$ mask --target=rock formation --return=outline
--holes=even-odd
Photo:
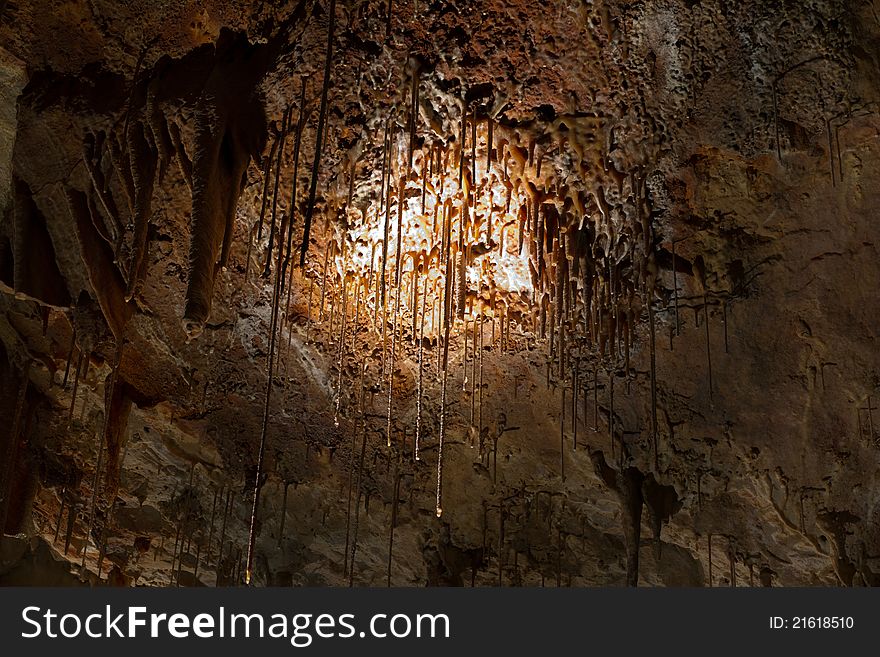
[[[880,17],[871,1],[574,0],[549,3],[301,0],[276,7],[244,2],[158,3],[18,0],[0,5],[0,460],[0,584],[228,585],[875,585],[880,571],[878,361],[873,339],[880,312],[873,285],[880,275],[873,226],[880,199]]]

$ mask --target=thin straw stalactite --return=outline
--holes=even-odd
[[[268,431],[270,405],[273,380],[280,298],[285,231],[293,229],[289,221],[282,221],[279,233],[274,290],[272,300],[272,314],[270,324],[269,349],[267,367],[267,380],[263,411],[259,448],[253,493],[253,501],[248,536],[245,570],[245,583],[249,585],[252,577],[254,554],[256,539],[256,527],[263,473],[265,450]],[[270,240],[270,250],[272,245]]]
[[[293,108],[288,107],[283,114],[276,166],[275,165],[270,227],[268,239],[269,245],[267,252],[266,259],[262,275],[265,279],[269,277],[271,268],[271,258],[273,251],[273,245],[276,232],[278,197],[280,178],[284,154],[284,148],[287,134],[289,130],[290,115]],[[283,236],[279,241],[279,249],[283,241]]]
[[[304,223],[304,228],[300,259],[300,266],[304,268],[309,245],[310,233],[314,210],[321,156],[321,140],[326,119],[327,107],[327,98],[329,89],[332,66],[333,43],[335,26],[336,0],[330,0],[330,5],[328,11],[328,34],[324,73],[316,137],[315,151],[312,169],[308,203]]]

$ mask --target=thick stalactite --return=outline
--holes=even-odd
[[[227,40],[217,44],[217,63],[206,81],[196,106],[193,153],[192,228],[189,264],[190,268],[184,314],[185,330],[190,337],[198,336],[210,312],[215,278],[218,271],[227,264],[221,260],[221,253],[228,254],[228,244],[232,237],[236,206],[244,183],[244,175],[251,158],[259,158],[266,141],[266,119],[256,88],[268,64],[268,53],[260,49],[252,51],[246,40],[230,35]]]
[[[616,470],[607,464],[604,455],[601,451],[593,451],[590,455],[597,474],[607,486],[617,494],[621,508],[622,529],[626,551],[626,585],[637,586],[639,579],[639,553],[641,545],[641,529],[642,513],[645,502],[643,489],[646,479],[644,474],[634,467],[626,467],[621,470]]]

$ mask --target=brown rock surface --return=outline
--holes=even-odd
[[[361,0],[336,4],[334,46],[314,218],[306,267],[297,267],[315,148],[330,3],[177,2],[82,0],[9,0],[0,14],[0,457],[1,584],[97,581],[163,586],[244,583],[255,479],[261,474],[253,566],[255,583],[288,585],[564,585],[874,585],[880,572],[878,355],[880,260],[873,235],[880,199],[880,13],[870,1],[576,0],[552,2],[393,2]],[[491,119],[496,175],[502,159],[528,226],[521,258],[535,267],[527,293],[503,287],[476,258],[516,239],[516,223],[468,246],[468,287],[452,290],[469,324],[457,319],[450,334],[442,456],[442,516],[435,512],[442,391],[440,331],[431,319],[423,341],[423,396],[419,404],[419,350],[410,307],[413,274],[390,271],[388,299],[400,302],[399,326],[388,319],[385,351],[371,277],[361,296],[358,236],[382,233],[382,200],[403,196],[415,207],[429,152],[447,154],[446,181],[458,180],[463,107],[477,118],[478,159],[485,160]],[[289,304],[281,297],[263,466],[258,468],[278,261],[289,278]],[[384,138],[389,120],[404,194],[384,184]],[[290,208],[301,82],[306,90],[294,208]],[[290,224],[293,247],[289,267],[276,254]],[[388,414],[388,355],[394,330],[392,413]],[[462,180],[479,198],[488,187],[468,169]],[[413,79],[418,89],[414,140],[409,139]],[[272,203],[276,153],[282,154],[277,201]],[[485,318],[480,349],[473,346],[477,312]],[[419,416],[421,460],[411,456]]]

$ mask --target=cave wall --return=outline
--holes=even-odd
[[[263,584],[532,585],[874,585],[878,564],[876,395],[877,255],[872,233],[880,196],[879,21],[871,2],[596,2],[551,3],[400,3],[361,2],[339,6],[315,224],[306,267],[292,271],[290,300],[281,317],[279,375],[271,387],[254,578]],[[9,529],[43,541],[28,559],[65,558],[92,573],[150,585],[242,583],[263,412],[274,287],[260,272],[273,251],[268,221],[291,216],[299,236],[308,195],[328,27],[327,4],[307,1],[284,8],[205,2],[175,6],[73,1],[7,5],[0,30],[4,83],[0,107],[1,179],[9,207],[0,226],[1,334],[9,366],[0,369],[4,408],[12,409],[26,370],[37,420],[4,440],[4,453],[18,441],[31,472],[14,496],[33,508]],[[379,200],[384,126],[392,110],[406,112],[413,61],[421,62],[420,133],[448,140],[467,102],[548,152],[547,171],[586,180],[596,190],[595,216],[614,203],[630,244],[646,245],[645,267],[629,273],[650,291],[632,308],[632,346],[623,370],[584,354],[577,373],[551,364],[549,342],[524,325],[502,340],[493,323],[480,352],[480,427],[474,427],[467,411],[476,402],[463,378],[477,366],[455,336],[443,466],[443,515],[434,513],[440,386],[435,367],[425,384],[423,460],[409,459],[416,414],[417,349],[401,346],[391,427],[401,447],[386,449],[385,380],[378,372],[375,334],[363,316],[340,351],[339,301],[331,287],[324,305],[322,259],[353,218]],[[281,194],[265,208],[285,111],[299,104],[301,78],[306,101],[296,207],[290,207],[294,147],[282,148]],[[565,149],[581,148],[579,169]]]

